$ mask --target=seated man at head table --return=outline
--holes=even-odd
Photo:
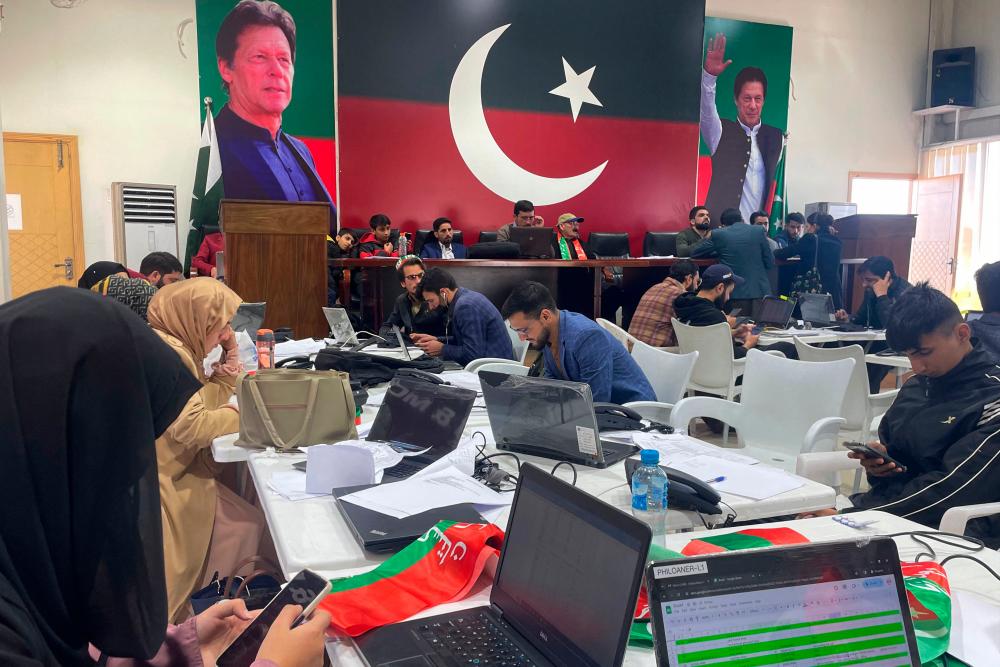
[[[758,345],[759,334],[753,334],[751,324],[736,325],[736,317],[724,314],[725,305],[733,292],[744,280],[725,264],[716,264],[707,267],[702,275],[700,285],[697,292],[685,292],[676,297],[673,307],[678,321],[689,326],[709,326],[721,323],[728,323],[733,338],[734,358],[744,358],[749,350],[755,348],[765,351],[772,350],[781,351],[787,358],[798,359],[793,342],[783,341],[764,346]]]
[[[151,285],[157,289],[184,279],[183,267],[179,259],[171,253],[164,251],[155,251],[144,257],[140,264],[139,271]]]
[[[596,322],[581,314],[558,309],[549,290],[540,283],[528,281],[514,288],[503,305],[502,314],[522,340],[528,341],[533,349],[544,351],[544,377],[588,383],[595,401],[622,404],[633,401],[656,401],[656,395],[643,372],[622,344]]]
[[[675,317],[674,306],[675,299],[685,293],[697,292],[701,282],[697,265],[689,260],[679,260],[671,265],[669,275],[661,282],[653,286],[642,296],[630,322],[628,333],[644,343],[654,347],[668,347],[677,345],[671,319]]]
[[[510,242],[510,229],[514,227],[539,227],[544,226],[544,219],[540,216],[535,216],[533,203],[527,200],[519,200],[514,205],[513,213],[514,217],[513,221],[504,225],[497,230],[497,241]]]
[[[369,223],[371,231],[363,236],[359,242],[359,253],[361,260],[375,257],[399,257],[399,250],[391,241],[391,220],[385,214],[375,214],[370,219]]]
[[[466,248],[464,244],[453,242],[454,236],[453,226],[450,220],[444,217],[435,218],[432,226],[434,239],[426,241],[420,251],[421,258],[434,259],[463,259],[467,257]]]
[[[691,257],[692,249],[708,236],[711,228],[710,210],[703,206],[694,206],[689,213],[689,227],[678,233],[675,240],[676,244],[675,257]]]
[[[411,333],[410,339],[428,355],[465,365],[475,359],[492,358],[515,360],[512,343],[500,314],[495,307],[484,295],[466,288],[459,287],[451,274],[443,269],[435,267],[426,271],[420,288],[429,310],[443,312],[445,319],[445,335],[441,338],[425,333]]]
[[[983,314],[979,319],[969,322],[973,335],[978,341],[980,347],[996,361],[1000,361],[1000,261],[983,265],[975,274],[978,292],[982,306]]]
[[[936,529],[945,511],[952,507],[1000,501],[1000,366],[981,347],[973,345],[970,327],[964,322],[957,306],[942,293],[922,282],[901,294],[891,312],[886,331],[889,345],[906,353],[916,374],[905,384],[881,421],[877,440],[868,446],[893,458],[869,457],[851,451],[848,456],[859,460],[867,472],[871,490],[851,496],[853,509],[886,511]],[[1000,515],[970,521],[966,533],[983,540],[992,548],[1000,547]],[[815,515],[836,514],[836,510],[822,510]]]
[[[893,261],[889,258],[882,256],[871,256],[859,268],[857,274],[864,287],[864,298],[860,307],[852,317],[843,310],[837,310],[836,315],[837,321],[847,321],[873,329],[885,329],[891,308],[899,296],[911,287],[907,281],[895,274]],[[883,380],[889,372],[890,367],[883,365],[868,364],[867,369],[870,393],[877,393]],[[889,348],[883,341],[874,341],[868,348],[868,353],[876,353]]]
[[[397,263],[396,272],[404,291],[396,300],[391,311],[380,328],[379,335],[389,341],[390,345],[395,345],[396,341],[392,326],[398,327],[405,337],[413,333],[429,334],[435,338],[445,336],[445,309],[431,310],[422,295],[420,287],[425,275],[425,268],[421,259],[409,254]]]

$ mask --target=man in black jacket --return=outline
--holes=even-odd
[[[983,265],[976,273],[975,277],[982,308],[983,314],[979,319],[970,322],[970,326],[981,347],[990,355],[992,359],[1000,361],[1000,261]]]
[[[907,382],[883,418],[879,430],[879,442],[869,443],[873,449],[887,453],[905,467],[852,453],[866,469],[871,490],[851,497],[854,508],[886,511],[933,528],[938,526],[945,511],[951,507],[1000,501],[1000,367],[981,348],[972,344],[970,326],[963,321],[957,306],[943,294],[922,282],[899,296],[887,322],[887,339],[892,348],[906,352],[916,375]],[[983,540],[992,548],[1000,547],[1000,515],[970,521],[966,533]],[[826,510],[817,514],[833,514],[835,510]]]
[[[423,333],[438,337],[445,335],[445,315],[443,310],[430,310],[421,295],[420,285],[425,273],[425,268],[420,258],[410,255],[398,262],[396,271],[401,285],[405,291],[397,298],[391,311],[383,323],[379,333],[392,346],[396,346],[396,339],[391,327],[398,326],[405,337],[413,333]]]

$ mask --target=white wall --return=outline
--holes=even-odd
[[[110,258],[113,252],[111,182],[132,181],[177,185],[180,228],[186,228],[199,139],[197,52],[194,25],[185,30],[187,61],[178,52],[176,32],[179,22],[194,17],[194,0],[92,0],[72,9],[57,9],[46,0],[4,0],[5,18],[0,36],[0,111],[4,131],[70,134],[78,136],[86,262]]]
[[[912,117],[912,110],[924,107],[929,0],[707,0],[706,15],[793,26],[794,30],[791,74],[795,99],[790,99],[788,165],[787,175],[789,210],[801,210],[808,201],[846,201],[849,171],[916,173],[919,147],[919,126]]]

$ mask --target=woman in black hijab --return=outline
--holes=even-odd
[[[122,265],[116,262],[106,261],[100,261],[92,264],[85,270],[78,280],[78,287],[86,289],[90,289],[99,282],[112,275],[121,275],[121,277],[129,277],[128,270]]]
[[[167,624],[158,479],[154,444],[201,385],[151,330],[119,303],[82,290],[55,288],[31,294],[0,307],[0,416],[3,462],[0,466],[0,665],[94,666],[88,644],[104,655],[146,659],[160,651],[156,664],[162,661]],[[194,651],[205,655],[206,642],[221,640],[211,632],[232,633],[222,617],[237,615],[245,626],[245,606],[229,603],[239,609],[189,621]],[[306,633],[296,634],[328,615],[283,633],[283,644],[304,644]],[[175,653],[164,664],[188,664]],[[275,660],[280,667],[309,663]],[[108,664],[138,664],[114,659]]]

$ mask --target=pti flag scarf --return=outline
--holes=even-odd
[[[557,232],[558,243],[560,249],[561,259],[566,260],[570,260],[574,259],[570,251],[567,239],[561,234]],[[588,259],[578,237],[572,241],[576,254],[576,259],[584,260]]]
[[[333,581],[331,592],[318,606],[331,614],[331,625],[355,637],[371,629],[403,620],[425,609],[464,598],[478,579],[489,559],[498,555],[504,536],[503,530],[492,524],[463,524],[442,520],[422,536],[370,572]]]

